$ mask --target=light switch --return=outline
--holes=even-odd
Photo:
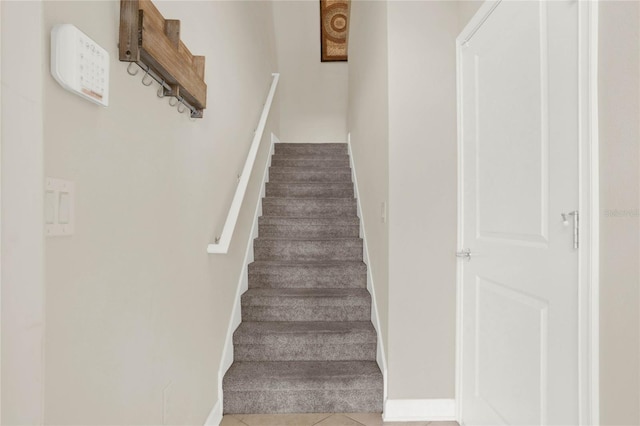
[[[59,236],[72,235],[74,232],[74,226],[75,218],[74,211],[75,185],[73,182],[59,179],[47,178],[45,184],[45,210],[44,214],[45,218],[45,230],[46,236]]]
[[[45,224],[55,224],[55,211],[56,207],[55,192],[53,191],[45,191]]]
[[[68,224],[70,221],[70,194],[67,192],[59,192],[58,216],[58,223],[63,224]]]

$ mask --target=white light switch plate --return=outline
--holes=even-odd
[[[59,236],[72,235],[74,232],[75,216],[74,206],[75,208],[75,186],[74,182],[52,178],[46,178],[45,187],[45,232],[46,236]]]

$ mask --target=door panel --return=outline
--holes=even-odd
[[[460,52],[462,140],[462,232],[464,248],[471,248],[472,255],[462,268],[462,357],[461,394],[462,420],[466,425],[512,425],[577,424],[578,420],[578,255],[572,244],[572,227],[563,225],[560,215],[578,209],[578,106],[578,7],[576,1],[504,1],[500,3]]]
[[[476,396],[484,401],[505,424],[531,424],[531,419],[535,419],[535,424],[540,424],[545,416],[547,395],[546,388],[546,365],[548,340],[547,321],[548,304],[530,295],[514,290],[518,285],[504,285],[479,277],[476,284],[476,335],[478,344],[476,348]]]
[[[477,231],[480,238],[502,238],[518,241],[547,242],[548,168],[548,137],[547,76],[546,21],[544,13],[539,13],[538,9],[544,10],[546,6],[527,3],[518,6],[522,11],[517,23],[523,27],[507,36],[499,35],[506,40],[497,39],[478,44],[474,57],[475,62],[476,118],[476,143],[477,147],[476,172],[477,193],[482,194],[477,205]]]

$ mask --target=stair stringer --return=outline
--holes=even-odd
[[[264,171],[259,194],[256,200],[256,206],[254,209],[254,216],[251,231],[246,242],[246,249],[242,266],[242,270],[238,282],[230,319],[227,331],[218,373],[217,381],[218,391],[218,398],[209,417],[209,418],[219,422],[210,424],[217,424],[222,420],[223,380],[225,374],[232,364],[234,359],[234,354],[233,335],[235,331],[241,323],[241,295],[248,290],[248,265],[254,261],[253,243],[254,239],[258,237],[258,220],[262,213],[262,205],[261,201],[265,196],[266,187],[265,183],[269,181],[269,169],[275,149],[275,143],[281,143],[276,135],[271,132],[271,139],[267,163],[264,167]]]
[[[348,132],[347,139],[349,161],[351,168],[354,187],[354,194],[356,198],[357,208],[357,215],[360,219],[360,236],[363,240],[363,261],[367,266],[367,289],[371,295],[371,320],[377,335],[377,349],[376,360],[383,376],[383,407],[386,407],[387,395],[387,366],[384,346],[384,342],[382,338],[380,321],[378,313],[373,274],[369,260],[368,247],[366,235],[365,222],[362,212],[361,201],[359,194],[356,167],[354,160],[351,143],[350,134]]]

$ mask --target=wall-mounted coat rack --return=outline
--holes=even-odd
[[[170,105],[181,103],[190,109],[192,118],[201,118],[206,107],[206,98],[207,88],[204,78],[205,56],[193,56],[180,39],[180,20],[166,20],[150,0],[121,0],[120,7],[119,61],[130,62],[128,72],[133,75],[138,74],[131,71],[131,63],[136,63],[145,73],[145,77],[150,84],[149,76],[160,84],[158,96],[169,96],[178,99]],[[147,85],[143,79],[143,84]]]

